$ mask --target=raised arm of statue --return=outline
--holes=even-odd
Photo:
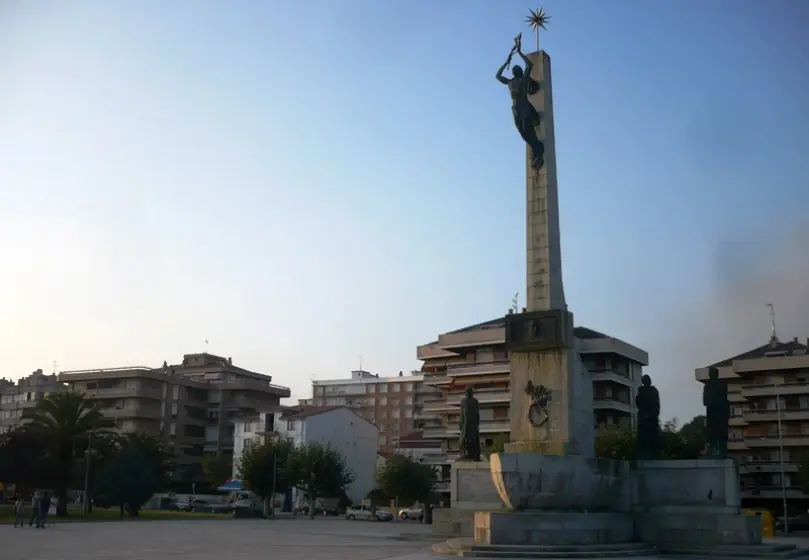
[[[653,408],[655,415],[659,417],[660,411],[660,401],[659,392],[656,388],[652,388],[654,389],[653,394]]]
[[[533,62],[522,52],[521,47],[518,47],[516,51],[525,63],[525,70],[524,75],[530,77],[532,66],[533,68]]]
[[[496,74],[496,79],[503,84],[507,85],[509,82],[509,80],[503,76],[503,73],[510,63],[514,52],[513,48],[507,59],[503,65],[499,68]]]

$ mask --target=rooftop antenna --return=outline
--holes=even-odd
[[[53,375],[56,375],[57,373],[57,362],[55,359],[53,362]]]
[[[360,372],[363,371],[363,356],[361,355],[358,356],[359,362],[359,370]]]
[[[204,343],[204,354],[207,354],[208,352],[209,340],[205,340]]]
[[[511,308],[515,314],[520,312],[519,311],[519,292],[515,293],[512,299],[512,304]]]
[[[778,339],[776,333],[776,323],[775,318],[774,303],[767,303],[766,306],[770,309],[771,327],[771,334],[770,343],[777,343]]]

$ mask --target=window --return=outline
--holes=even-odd
[[[380,384],[379,387],[379,392],[382,393],[386,393],[387,391],[387,384]]]
[[[404,391],[409,391],[407,392],[413,391],[413,384],[412,382],[408,382],[404,384]]]
[[[177,400],[179,397],[179,386],[173,386],[172,389],[172,394],[173,400]]]
[[[399,392],[399,390],[400,388],[398,383],[394,383],[393,385],[392,383],[391,390],[393,392]]]
[[[244,433],[251,433],[253,430],[252,423],[250,422],[246,422],[244,425],[244,430],[243,428]]]
[[[170,425],[170,432],[169,432],[172,437],[176,436],[176,423],[172,422]]]
[[[172,418],[176,418],[178,414],[178,404],[176,403],[172,403],[171,408],[171,414]]]
[[[406,399],[406,404],[411,405],[413,404],[413,398],[412,396],[408,396]]]
[[[383,405],[387,405],[387,398],[385,397],[380,397],[379,400],[379,404],[385,406]]]
[[[413,410],[411,409],[406,409],[405,412],[405,417],[408,418],[412,418],[413,414]]]
[[[296,428],[296,421],[294,420],[287,420],[286,427],[287,431],[294,431]]]
[[[392,418],[396,419],[399,418],[400,411],[398,409],[394,409],[392,412]]]

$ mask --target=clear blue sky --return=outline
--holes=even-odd
[[[161,363],[204,348],[232,357],[307,396],[310,378],[340,377],[359,364],[387,375],[417,367],[415,348],[441,332],[504,314],[515,291],[524,293],[524,149],[511,121],[508,93],[493,78],[520,30],[534,44],[522,21],[534,2],[387,0],[254,1],[6,1],[0,5],[0,196],[0,343],[6,376],[17,377],[57,360],[59,369]],[[541,43],[553,59],[565,291],[578,323],[609,333],[650,351],[652,377],[663,393],[664,415],[688,417],[701,409],[692,369],[767,340],[766,302],[775,301],[783,336],[809,336],[809,270],[806,265],[809,179],[809,38],[809,1],[557,1],[544,4],[552,19]]]

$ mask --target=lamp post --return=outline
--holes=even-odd
[[[780,400],[780,385],[776,383],[776,396],[777,422],[779,449],[780,467],[780,474],[782,497],[782,505],[784,517],[784,529],[787,534],[789,533],[789,526],[787,504],[786,483],[785,479],[784,458],[784,452],[782,434],[781,409]]]
[[[88,495],[90,471],[90,465],[92,446],[91,448],[92,440],[92,432],[88,432],[88,438],[87,447],[85,451],[85,475],[84,482],[83,505],[83,514],[88,514],[88,505],[89,501]]]

